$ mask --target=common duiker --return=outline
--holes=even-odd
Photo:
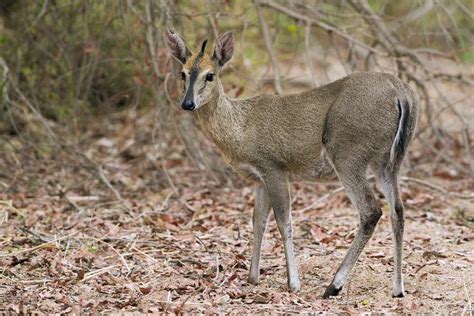
[[[295,292],[301,288],[293,249],[289,181],[304,180],[319,181],[338,178],[342,183],[352,203],[359,212],[360,225],[350,248],[323,297],[336,296],[341,289],[364,247],[372,235],[382,212],[367,180],[366,172],[370,168],[382,184],[385,197],[390,207],[392,228],[394,237],[394,261],[393,294],[396,298],[404,296],[402,273],[402,244],[404,225],[403,207],[398,188],[398,173],[416,125],[419,104],[416,92],[405,83],[392,75],[372,72],[356,73],[326,85],[298,94],[285,96],[263,95],[241,100],[232,99],[226,96],[219,78],[219,74],[234,52],[234,35],[229,31],[217,39],[212,56],[205,54],[206,40],[197,53],[190,52],[178,34],[169,29],[163,35],[171,53],[182,65],[181,75],[185,89],[181,105],[184,110],[193,111],[203,131],[217,146],[228,163],[240,173],[256,181],[256,197],[253,219],[254,241],[249,277],[250,283],[256,284],[259,279],[259,265],[262,241],[269,213],[272,207],[284,245],[289,289]]]

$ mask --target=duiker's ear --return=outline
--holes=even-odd
[[[164,33],[164,38],[167,45],[171,53],[177,60],[183,64],[186,63],[187,58],[189,57],[190,53],[189,49],[186,46],[183,40],[179,35],[169,28],[167,28],[167,29]]]
[[[220,36],[216,42],[214,51],[213,55],[213,59],[219,67],[223,67],[232,57],[234,50],[234,36],[232,32],[227,32]]]

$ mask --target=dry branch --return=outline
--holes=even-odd
[[[279,65],[277,59],[273,50],[270,38],[268,26],[261,8],[259,0],[255,0],[255,5],[257,10],[258,16],[260,22],[263,38],[265,45],[270,61],[272,65],[274,77],[274,86],[275,90],[278,95],[283,95],[283,90],[281,84],[281,74]]]
[[[4,98],[6,105],[8,106],[11,104],[19,104],[9,99],[7,87],[11,86],[14,92],[18,95],[20,99],[27,107],[37,118],[43,125],[45,129],[52,144],[57,144],[57,137],[51,128],[49,123],[45,117],[41,113],[30,101],[22,92],[11,76],[9,68],[5,60],[0,56],[0,64],[3,68],[4,92],[5,93]]]
[[[294,11],[271,0],[259,0],[259,4],[271,8],[289,16],[297,20],[303,21],[308,24],[316,26],[330,33],[334,33],[344,39],[355,44],[381,56],[385,55],[385,54],[362,42],[347,34],[335,27],[329,25],[321,21],[312,18]]]

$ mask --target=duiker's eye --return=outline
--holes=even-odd
[[[183,81],[186,80],[186,75],[184,71],[183,71],[179,74],[181,74],[181,78]]]
[[[206,81],[213,81],[214,77],[214,76],[215,75],[210,73],[206,75]]]

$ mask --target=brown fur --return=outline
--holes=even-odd
[[[204,133],[216,144],[228,163],[245,176],[250,176],[257,181],[255,212],[253,221],[255,238],[249,278],[251,283],[258,283],[261,244],[269,213],[272,207],[283,240],[287,264],[288,284],[291,290],[296,291],[300,288],[299,278],[293,249],[289,191],[287,182],[295,180],[321,180],[339,178],[360,215],[360,227],[348,252],[331,283],[325,292],[324,297],[335,295],[340,291],[359,255],[370,238],[382,213],[366,179],[366,172],[369,167],[375,172],[384,189],[384,193],[390,206],[393,231],[395,239],[394,248],[395,266],[393,284],[393,295],[404,296],[401,269],[402,260],[403,208],[398,191],[398,173],[408,144],[414,132],[418,114],[418,98],[414,90],[394,76],[381,73],[356,73],[324,86],[301,93],[287,96],[262,95],[252,98],[240,100],[231,99],[225,95],[218,77],[208,86],[204,85],[202,106],[197,109],[195,114]],[[212,58],[206,55],[199,60],[198,68],[205,72],[211,67],[217,74],[233,52],[233,36],[227,32],[218,41]],[[196,53],[185,62],[184,69],[192,68],[198,58]]]
[[[200,57],[200,58],[198,65],[196,65],[199,70],[211,69],[215,72],[215,65],[212,61],[210,57],[206,54],[201,57],[198,55],[200,54],[196,53],[189,58],[183,66],[183,70],[187,72],[189,72],[194,65],[197,58]]]
[[[196,112],[196,116],[205,134],[213,140],[229,162],[238,170],[240,165],[250,165],[261,171],[277,168],[289,173],[293,180],[312,178],[317,181],[317,176],[321,171],[316,168],[328,154],[336,160],[350,148],[357,149],[357,154],[361,157],[355,161],[363,167],[371,163],[378,163],[388,156],[392,144],[398,127],[398,110],[396,106],[397,97],[408,101],[411,105],[417,102],[414,92],[407,86],[391,75],[378,73],[358,73],[344,78],[325,86],[299,94],[286,96],[261,95],[257,97],[241,100],[234,100],[224,96],[220,83],[208,103]],[[326,146],[322,143],[325,132]],[[321,156],[324,148],[325,156]]]

